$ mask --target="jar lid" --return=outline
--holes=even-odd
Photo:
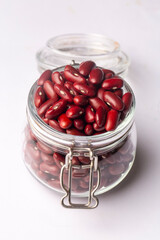
[[[96,65],[106,68],[110,69],[116,73],[116,74],[123,75],[127,72],[129,64],[129,60],[127,55],[122,51],[121,52],[120,46],[118,42],[108,38],[106,36],[94,34],[65,34],[67,35],[62,35],[54,37],[47,41],[46,46],[39,50],[36,55],[38,66],[39,71],[41,72],[47,69],[52,69],[69,64],[74,60],[77,63],[81,63],[82,61],[91,60],[96,62]]]

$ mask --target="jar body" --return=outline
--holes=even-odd
[[[61,169],[65,163],[65,157],[67,153],[61,153],[63,152],[58,150],[60,149],[55,147],[56,143],[48,144],[47,142],[43,141],[34,135],[28,123],[25,130],[24,160],[27,167],[34,177],[42,183],[48,187],[59,192],[63,192],[60,182],[61,173]],[[121,137],[118,142],[116,142],[105,149],[105,147],[98,156],[98,167],[100,171],[100,182],[98,188],[95,193],[97,195],[105,192],[113,188],[123,180],[130,170],[133,164],[135,158],[136,148],[136,130],[134,123],[125,136]],[[90,164],[90,160],[89,157],[85,157],[83,153],[77,152],[77,157],[75,150],[75,155],[72,159],[72,194],[76,196],[82,197],[87,196],[90,182],[89,175],[90,174],[89,169],[84,167]],[[68,170],[66,169],[63,175],[63,181],[67,189],[68,181]],[[93,187],[96,186],[98,180],[96,171],[93,175]],[[79,166],[79,162],[81,163]]]

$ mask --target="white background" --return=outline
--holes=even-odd
[[[33,0],[0,0],[0,117],[0,227],[0,240],[24,240],[33,239],[37,240],[48,239],[79,239],[140,240],[160,239],[160,120],[160,0],[135,0],[131,1],[127,0],[87,0],[76,1],[52,0],[39,1]],[[28,92],[32,84],[38,76],[35,55],[36,51],[45,44],[46,40],[53,36],[66,33],[98,33],[106,35],[118,41],[123,49],[131,59],[129,75],[131,79],[131,85],[135,91],[137,103],[136,112],[136,122],[138,133],[138,142],[137,155],[134,167],[128,177],[115,189],[99,197],[100,201],[99,207],[94,210],[70,210],[62,208],[60,204],[60,195],[46,188],[33,179],[24,166],[22,159],[22,134],[25,123],[25,109]]]

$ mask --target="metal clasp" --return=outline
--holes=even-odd
[[[89,148],[85,149],[85,150],[84,156],[90,158],[90,164],[86,165],[73,165],[72,162],[72,158],[73,156],[77,156],[77,154],[70,149],[69,153],[66,155],[65,159],[65,163],[61,169],[60,178],[60,183],[62,188],[65,192],[65,195],[62,197],[61,202],[62,206],[66,207],[67,208],[75,208],[92,209],[98,206],[99,202],[97,197],[95,196],[95,192],[99,186],[100,182],[100,171],[98,165],[98,157],[93,155],[92,149]],[[88,200],[86,204],[77,203],[73,203],[72,200],[72,168],[81,169],[89,169],[89,183]],[[64,171],[67,170],[68,172],[68,184],[69,185],[65,186],[64,181]],[[97,175],[97,181],[96,185],[93,186],[93,174],[96,173]],[[68,203],[66,203],[67,201],[68,199]]]

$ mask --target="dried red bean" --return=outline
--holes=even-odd
[[[105,108],[107,112],[110,110],[110,109],[104,101],[97,97],[93,98],[90,98],[89,100],[89,104],[96,110],[101,106]]]
[[[97,109],[95,116],[95,120],[99,128],[102,128],[100,127],[104,126],[106,119],[107,112],[105,108],[101,106]]]
[[[83,106],[87,105],[88,101],[88,98],[86,96],[82,95],[78,95],[76,96],[75,96],[73,100],[75,105],[82,106]]]
[[[67,101],[63,99],[60,99],[60,100],[53,104],[54,105],[50,107],[47,111],[45,115],[45,118],[46,116],[49,120],[50,119],[54,118],[58,116],[65,111],[65,110],[67,106]]]
[[[101,127],[98,126],[97,123],[93,123],[93,127],[95,131],[100,132],[104,130],[105,130],[105,125],[104,125]]]
[[[55,165],[49,165],[44,162],[43,161],[40,165],[40,170],[45,173],[48,173],[54,176],[59,176],[60,171],[58,167]]]
[[[50,81],[48,80],[44,82],[43,88],[46,94],[49,99],[54,99],[56,102],[58,100],[58,96],[55,91],[54,88],[54,84]]]
[[[34,161],[32,161],[31,164],[31,168],[35,171],[37,172],[39,169],[40,164]]]
[[[77,158],[79,159],[79,160],[82,164],[86,164],[86,165],[90,164],[90,158],[88,157],[81,156]]]
[[[66,116],[69,118],[73,118],[71,119],[77,118],[83,115],[84,111],[84,109],[78,106],[74,106],[70,107],[66,112]]]
[[[39,108],[45,100],[45,93],[42,87],[38,87],[35,93],[34,98],[34,103],[37,108]]]
[[[114,93],[115,94],[121,98],[122,98],[123,92],[123,90],[121,89],[117,89],[119,90],[115,90]]]
[[[124,94],[122,98],[122,100],[124,104],[124,111],[127,112],[131,106],[132,100],[132,94],[129,92],[128,92]]]
[[[32,159],[38,163],[41,161],[40,158],[40,152],[35,143],[31,143],[29,141],[26,145],[26,150],[27,156],[29,153],[29,155]]]
[[[95,88],[91,87],[86,84],[74,83],[73,85],[76,90],[77,91],[83,95],[90,97],[94,97],[96,94]]]
[[[43,72],[37,82],[37,84],[42,86],[46,80],[50,80],[52,72],[51,70],[47,70]]]
[[[89,82],[93,84],[99,84],[103,81],[104,75],[103,71],[99,68],[95,68],[91,70],[89,77]]]
[[[45,173],[40,170],[37,170],[36,175],[41,179],[45,181],[49,180],[49,175]]]
[[[81,188],[88,189],[89,187],[89,185],[85,182],[82,180],[79,181],[79,185]]]
[[[47,154],[53,154],[53,150],[49,147],[47,146],[43,143],[39,141],[38,140],[37,145],[38,149]]]
[[[90,74],[91,70],[97,65],[92,61],[84,61],[86,62],[82,62],[79,67],[79,73],[86,77]]]
[[[65,156],[56,152],[53,154],[53,158],[57,166],[60,168],[64,165],[65,161]]]
[[[73,67],[69,65],[67,65],[64,70],[64,75],[66,80],[73,82],[82,83],[82,84],[86,83],[86,79]]]
[[[61,74],[62,73],[57,72],[53,72],[51,76],[51,79],[53,83],[58,84],[64,84],[64,80]]]
[[[63,99],[64,99],[71,103],[72,101],[73,103],[73,97],[69,91],[68,92],[67,88],[59,84],[55,84],[54,87],[55,92]]]
[[[94,128],[95,130],[96,131],[98,132],[94,133],[93,135],[99,135],[105,133],[107,131],[103,130],[100,131],[96,130],[97,129],[95,128]],[[97,124],[95,123],[93,124],[93,128],[94,126],[94,124]],[[102,129],[102,128],[101,127],[101,129]],[[104,127],[104,129],[105,129],[105,128]]]
[[[112,92],[106,91],[104,94],[104,100],[109,106],[115,110],[120,111],[122,111],[124,108],[124,104],[121,99],[121,98],[117,96],[117,95]]]
[[[95,112],[93,108],[89,105],[88,105],[85,110],[85,120],[87,123],[91,123],[95,121]]]
[[[123,80],[121,78],[117,77],[115,77],[108,79],[104,80],[102,84],[102,88],[104,88],[106,90],[113,90],[121,88],[123,85]]]
[[[55,179],[56,178],[52,178],[48,180],[47,183],[52,187],[58,189],[60,189],[61,185],[60,187],[60,183],[59,180]]]
[[[76,156],[72,157],[72,165],[80,165],[80,161],[79,161],[78,157],[74,157]]]
[[[119,118],[119,115],[117,111],[112,109],[108,112],[105,126],[106,131],[110,131],[115,130],[115,129],[117,126]]]
[[[61,114],[58,119],[60,127],[63,129],[67,129],[71,127],[72,123],[72,121],[67,117],[65,113],[63,114]]]
[[[49,107],[53,105],[57,100],[53,99],[48,99],[50,100],[45,101],[40,107],[37,111],[38,115],[41,117],[44,115],[49,108]]]
[[[104,79],[107,79],[112,77],[116,74],[112,71],[107,69],[102,69],[102,70],[104,73]]]
[[[94,131],[92,125],[91,124],[87,124],[85,127],[84,131],[86,135],[90,136],[91,135],[92,135]]]
[[[110,174],[114,176],[122,174],[125,170],[125,167],[123,163],[119,163],[115,164],[111,166],[110,165],[108,169]]]
[[[29,130],[29,134],[31,138],[33,141],[37,141],[37,138],[36,137],[31,130],[30,128]]]
[[[103,88],[99,88],[99,89],[97,93],[97,97],[101,99],[103,102],[103,97],[105,90]]]
[[[67,134],[75,135],[84,136],[86,135],[84,133],[80,131],[75,128],[71,128],[66,130]]]
[[[68,90],[72,96],[75,96],[79,94],[74,88],[73,85],[74,84],[68,81],[66,81],[64,85]]]
[[[54,161],[52,155],[49,155],[43,152],[41,152],[41,157],[42,161],[49,165],[53,165],[54,163]]]
[[[55,120],[49,120],[49,125],[56,130],[61,132],[65,133],[65,130],[60,127],[58,122]]]
[[[86,176],[87,176],[88,172],[88,169],[73,169],[73,173],[72,171],[73,176],[71,177],[76,178],[82,178]]]
[[[85,124],[83,119],[74,119],[74,124],[75,128],[76,128],[81,131],[82,129],[83,131],[84,127]]]

